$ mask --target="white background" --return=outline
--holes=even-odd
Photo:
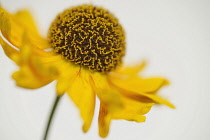
[[[147,67],[143,73],[146,76],[163,76],[169,78],[172,84],[161,91],[161,95],[176,105],[177,109],[173,110],[165,106],[155,106],[147,115],[147,119],[146,123],[137,123],[119,120],[112,123],[110,132],[107,140],[174,140],[208,140],[210,136],[210,56],[210,0],[128,0],[93,0],[93,4],[107,8],[118,17],[125,29],[127,34],[127,54],[125,58],[125,62],[138,62],[143,59],[149,62]],[[15,82],[11,79],[11,75],[17,68],[14,63],[5,56],[2,49],[0,49],[0,140],[41,140],[50,108],[54,99],[55,93],[55,82],[40,89],[34,90],[26,90],[15,86]],[[64,96],[58,109],[50,135],[49,140],[74,140],[78,139],[85,140],[94,140],[99,139],[97,127],[98,103],[96,108],[95,115],[92,126],[88,133],[84,134],[81,130],[82,123],[77,109],[66,95]],[[12,13],[21,8],[28,8],[32,11],[34,16],[43,35],[46,35],[50,23],[59,12],[69,7],[84,3],[90,3],[90,1],[79,0],[1,0],[1,5]]]

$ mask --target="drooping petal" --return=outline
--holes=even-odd
[[[3,40],[1,38],[1,44],[4,49],[5,52],[9,58],[10,58],[20,66],[20,69],[17,71],[13,73],[12,77],[16,82],[17,85],[24,88],[34,89],[39,88],[46,85],[52,81],[53,80],[51,76],[47,77],[41,74],[42,73],[46,71],[46,69],[44,69],[43,68],[40,64],[39,59],[30,54],[32,53],[27,50],[22,49],[20,52],[16,50],[9,45]],[[29,60],[28,55],[31,55]],[[50,74],[49,70],[47,73]],[[40,70],[41,68],[42,68],[42,70]],[[43,72],[40,72],[41,71]]]
[[[95,95],[90,84],[89,77],[89,72],[83,69],[81,69],[81,70],[76,76],[72,82],[73,83],[68,83],[72,86],[67,90],[68,94],[73,101],[79,109],[80,110],[80,114],[84,122],[83,127],[83,131],[86,132],[87,132],[90,127],[94,113],[95,103]],[[70,80],[69,82],[71,82]]]
[[[26,27],[32,31],[36,33],[38,33],[38,31],[34,20],[30,12],[31,11],[25,10],[27,9],[23,9],[19,11],[18,11],[14,14],[14,18],[15,17],[20,21],[25,24]]]
[[[111,113],[110,115],[109,111],[103,103],[100,103],[100,107],[98,119],[99,135],[104,138],[105,137],[108,135],[109,131],[109,129],[111,121]]]
[[[3,36],[12,44],[16,47],[20,49],[23,44],[22,43],[22,38],[26,33],[28,36],[29,42],[32,44],[29,44],[37,47],[40,48],[48,48],[50,47],[46,39],[43,39],[35,30],[37,29],[33,29],[33,26],[35,25],[30,26],[30,25],[32,21],[27,18],[25,20],[23,17],[24,14],[26,15],[26,13],[19,14],[15,15],[13,15],[9,13],[4,9],[1,6],[0,9],[0,29],[2,33]]]
[[[126,86],[128,90],[132,90],[134,86],[136,88],[135,90],[144,92],[149,93],[153,93],[159,90],[162,86],[167,85],[169,84],[168,80],[165,79],[160,77],[148,78],[144,78],[144,79],[137,76],[132,76],[128,78],[112,78],[112,82],[115,83],[119,83],[121,86],[122,84],[126,85]]]
[[[121,96],[119,92],[115,89],[110,87],[107,80],[107,76],[96,72],[91,74],[91,78],[92,82],[91,82],[95,93],[96,93],[100,100],[106,107],[110,112],[113,112],[122,108],[123,107],[121,99]]]
[[[48,84],[52,81],[52,80],[45,77],[41,75],[38,75],[38,73],[35,69],[33,69],[27,65],[23,65],[19,70],[13,73],[12,77],[16,82],[17,86],[24,87],[22,88],[34,89],[39,88]],[[36,72],[37,74],[35,74]]]
[[[16,62],[20,69],[14,73],[12,77],[16,80],[17,85],[22,87],[27,88],[33,89],[41,87],[49,83],[55,79],[58,75],[58,70],[56,64],[60,62],[61,58],[57,56],[52,52],[45,52],[42,48],[46,48],[48,45],[47,41],[42,38],[38,35],[36,28],[35,30],[35,25],[31,16],[28,11],[20,11],[13,15],[7,12],[7,11],[0,7],[0,27],[3,37],[1,35],[1,44],[7,56],[11,59]],[[9,44],[3,40],[3,38],[8,40]],[[55,61],[57,63],[51,63]]]
[[[57,92],[58,95],[62,95],[66,92],[68,88],[72,86],[71,82],[72,83],[73,83],[75,79],[78,75],[80,72],[80,66],[77,66],[72,64],[67,61],[63,60],[63,62],[61,62],[56,65],[58,69],[59,74],[58,75],[60,76],[58,76],[56,88]]]
[[[20,66],[19,70],[13,73],[12,77],[16,82],[17,85],[24,88],[34,89],[39,88],[48,84],[53,81],[52,77],[47,77],[46,75],[42,75],[37,67],[35,67],[36,64],[37,66],[39,62],[34,57],[33,59],[31,58],[27,63],[23,64]]]
[[[108,106],[102,103],[101,101],[99,115],[98,120],[99,130],[99,134],[101,137],[105,137],[108,135],[109,131],[110,124],[112,119],[122,119],[130,121],[143,122],[146,120],[146,117],[142,115],[144,115],[149,112],[151,108],[154,103],[145,103],[128,98],[126,96],[122,95],[121,94],[121,99],[123,106],[121,109],[115,110],[109,111],[111,110],[107,107]]]
[[[158,78],[142,79],[136,76],[134,78],[132,75],[132,78],[125,78],[127,79],[119,78],[112,78],[110,81],[113,85],[121,91],[121,93],[125,94],[126,96],[131,98],[135,100],[139,100],[143,102],[153,102],[161,104],[164,104],[172,108],[175,108],[175,106],[166,100],[159,97],[156,93],[158,89],[167,83],[167,81],[162,78]]]
[[[6,55],[17,64],[19,65],[18,61],[19,62],[17,59],[19,58],[20,54],[20,52],[9,45],[0,37],[0,43]]]
[[[61,60],[60,58],[49,52],[45,52],[42,50],[35,47],[31,46],[30,45],[27,34],[25,34],[22,38],[23,45],[22,45],[20,49],[14,49],[12,45],[7,43],[1,38],[0,37],[0,42],[7,56],[15,62],[19,66],[19,70],[15,72],[14,72],[12,76],[18,86],[31,89],[39,88],[48,84],[52,81],[54,80],[57,75],[57,69],[55,65],[57,63],[50,63],[53,61],[60,62],[57,60]]]
[[[113,113],[112,115],[112,119],[122,119],[130,121],[143,122],[145,121],[146,117],[144,116],[143,115],[149,112],[151,108],[154,103],[145,103],[138,101],[134,100],[124,97],[123,98],[122,97],[123,101],[124,108],[118,111]]]
[[[19,52],[20,56],[16,57],[16,61],[20,67],[18,71],[14,72],[12,76],[15,81],[16,81],[17,85],[25,88],[36,89],[34,88],[39,88],[48,84],[55,79],[54,78],[53,76],[52,76],[54,72],[50,67],[51,65],[50,64],[46,64],[41,61],[44,60],[40,57],[35,53],[34,54],[34,49],[30,47],[30,46],[27,39],[27,35],[25,35],[22,39],[23,44]]]
[[[126,96],[134,100],[135,100],[147,103],[147,102],[151,103],[155,103],[162,104],[166,105],[172,108],[176,108],[175,107],[173,104],[166,100],[158,96],[158,94],[156,93],[153,94],[141,92],[142,91],[137,91],[134,89],[131,91],[126,89],[126,87],[123,88],[119,86],[118,87],[121,92],[122,93]],[[134,86],[133,88],[135,88]]]
[[[121,97],[118,91],[114,89],[104,89],[98,90],[97,88],[96,92],[100,100],[100,102],[102,102],[106,107],[109,111],[110,112],[115,112],[122,109],[123,107],[123,106],[122,102]]]

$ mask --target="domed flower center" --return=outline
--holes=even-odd
[[[96,7],[91,5],[82,5],[80,6],[74,7],[66,10],[57,16],[50,27],[48,35],[51,46],[53,47],[55,52],[61,54],[65,58],[70,61],[81,66],[85,67],[98,72],[109,72],[113,70],[120,64],[125,53],[125,36],[124,31],[122,27],[119,23],[117,18],[113,16],[110,12],[100,7]]]

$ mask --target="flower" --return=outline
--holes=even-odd
[[[85,133],[90,127],[94,113],[95,107],[95,101],[96,95],[100,100],[100,108],[98,120],[99,130],[100,137],[106,137],[109,131],[109,127],[112,119],[121,119],[138,122],[144,122],[146,118],[144,115],[150,111],[151,107],[155,104],[163,104],[175,109],[174,105],[158,96],[157,92],[163,86],[168,84],[167,80],[161,77],[145,78],[139,76],[139,72],[144,68],[146,62],[132,66],[125,66],[122,62],[122,58],[125,53],[125,34],[123,28],[115,17],[108,11],[100,7],[96,7],[91,5],[81,5],[66,10],[57,16],[49,29],[48,38],[46,39],[40,36],[30,13],[26,10],[21,10],[14,14],[11,14],[1,7],[0,10],[0,27],[2,35],[0,38],[0,42],[5,54],[19,66],[19,70],[13,73],[12,76],[18,86],[30,89],[36,89],[44,86],[55,80],[57,81],[56,88],[57,95],[60,96],[67,93],[71,99],[79,109],[81,117],[84,121],[83,130]]]

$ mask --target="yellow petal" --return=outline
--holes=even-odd
[[[154,90],[155,92],[163,85],[165,85],[161,81],[165,81],[160,79],[162,78],[154,79],[149,79],[145,80],[144,78],[143,82],[140,78],[135,77],[135,79],[129,79],[131,78],[125,79],[119,79],[113,78],[109,81],[117,88],[119,88],[120,91],[128,97],[129,97],[135,100],[139,100],[143,102],[153,101],[153,102],[161,104],[164,104],[172,108],[175,108],[175,106],[166,100],[165,100],[160,97],[158,97],[158,95],[154,93],[153,94],[149,93],[150,92]],[[151,84],[148,83],[152,82],[151,83]],[[151,86],[151,88],[148,87]],[[145,82],[146,84],[143,83]],[[156,86],[159,85],[161,86]],[[159,84],[157,84],[158,82]],[[160,84],[161,82],[162,84]],[[143,84],[144,86],[142,86]],[[145,90],[144,87],[145,86]],[[145,92],[146,90],[147,92]]]
[[[15,49],[12,47],[10,46],[12,45],[7,44],[0,36],[0,43],[5,53],[8,57],[19,65],[19,64],[18,61],[19,63],[18,57],[19,59],[20,52]]]
[[[132,99],[130,99],[122,95],[121,94],[121,98],[122,108],[113,110],[114,109],[111,109],[105,104],[101,101],[99,115],[98,121],[99,129],[99,134],[101,137],[105,137],[108,135],[109,131],[110,124],[112,119],[122,119],[130,121],[143,122],[145,121],[146,117],[144,116],[143,115],[149,112],[151,108],[154,103],[143,103],[139,101],[136,101]]]
[[[28,10],[24,9],[22,10],[21,10],[15,13],[14,16],[15,17],[20,21],[25,24],[26,28],[27,28],[34,32],[38,33],[38,31],[34,20],[31,14]]]
[[[129,121],[144,122],[146,118],[147,117],[143,116],[145,114],[149,112],[151,108],[154,103],[145,103],[137,101],[124,97],[123,100],[123,102],[124,108],[118,111],[113,113],[112,116],[113,119],[124,119]]]
[[[100,89],[102,90],[97,89],[96,92],[100,100],[106,107],[109,111],[110,112],[114,112],[122,109],[123,107],[123,106],[122,102],[121,97],[118,91],[114,89]]]
[[[25,34],[22,34],[21,43],[22,43],[21,48],[14,49],[12,45],[7,43],[1,38],[0,37],[0,42],[4,50],[6,55],[11,59],[16,62],[16,63],[20,68],[19,70],[14,73],[12,77],[16,80],[17,85],[22,87],[27,88],[33,89],[42,87],[54,80],[57,72],[56,68],[57,67],[53,65],[55,64],[50,62],[60,60],[54,53],[49,52],[45,52],[42,50],[33,45],[28,38],[28,37],[27,33],[23,33]]]
[[[109,85],[107,81],[107,75],[97,72],[93,72],[92,74],[91,72],[92,84],[94,84],[95,87],[99,89],[104,89],[109,88]]]
[[[115,71],[115,73],[120,74],[131,75],[139,73],[145,66],[146,65],[146,61],[144,61],[139,64],[132,66],[127,66],[121,67]]]
[[[141,122],[145,122],[146,118],[146,117],[137,113],[134,113],[133,115],[133,113],[121,111],[122,112],[117,113],[113,115],[113,119],[123,119],[129,121],[134,121],[140,123]]]
[[[102,103],[101,102],[100,107],[99,115],[98,119],[99,135],[104,138],[105,137],[108,135],[109,131],[109,129],[111,121],[111,116],[108,110],[104,104]]]
[[[121,96],[119,92],[115,89],[110,87],[107,80],[107,76],[97,72],[98,73],[93,73],[91,74],[91,78],[92,82],[91,82],[95,93],[96,93],[100,100],[106,107],[110,112],[113,112],[122,108],[123,106],[121,100]]]
[[[165,79],[160,77],[152,78],[145,78],[147,79],[140,78],[137,76],[133,76],[131,77],[126,79],[124,78],[111,78],[112,82],[114,83],[118,83],[122,85],[123,84],[127,86],[127,89],[133,89],[133,87],[137,88],[135,90],[148,93],[153,93],[160,89],[163,86],[169,84],[169,82]]]
[[[0,29],[1,31],[3,36],[12,44],[16,47],[20,49],[23,44],[22,42],[22,38],[26,33],[28,36],[29,41],[33,47],[34,46],[41,48],[48,48],[50,47],[46,39],[44,39],[34,30],[32,26],[30,28],[29,25],[31,21],[27,22],[23,22],[28,19],[24,19],[23,21],[23,18],[19,16],[15,15],[13,15],[9,13],[1,7],[0,8]],[[21,18],[18,18],[19,17]]]
[[[59,71],[57,67],[54,62],[55,57],[51,56],[53,57],[48,57],[48,61],[48,62],[47,63],[46,60],[47,58],[46,58],[35,56],[36,57],[32,57],[31,59],[33,63],[32,62],[33,66],[32,64],[31,66],[29,62],[29,66],[34,68],[39,74],[40,75],[41,75],[47,79],[50,79],[51,81],[57,79],[59,75]],[[56,58],[57,62],[55,63],[57,63],[61,60],[58,58]],[[53,60],[52,62],[49,62],[51,60]]]
[[[157,93],[151,94],[141,92],[133,90],[131,91],[129,91],[124,88],[122,91],[122,93],[128,97],[132,98],[132,99],[144,102],[151,102],[155,103],[162,104],[166,105],[172,108],[176,108],[175,107],[173,104],[166,100],[158,96]]]
[[[24,66],[21,66],[20,70],[17,71],[13,73],[12,77],[16,82],[17,86],[24,87],[22,88],[34,89],[39,88],[48,84],[52,81],[52,80],[42,76],[43,75],[39,75],[37,71],[34,69],[33,69],[27,65],[22,65]]]
[[[20,67],[18,71],[15,72],[12,76],[14,80],[16,80],[17,85],[25,88],[36,89],[34,88],[39,88],[48,84],[52,81],[54,80],[54,72],[53,65],[45,63],[42,62],[43,58],[36,54],[34,50],[37,49],[32,47],[31,47],[28,38],[27,40],[27,35],[25,34],[22,39],[23,44],[19,52],[20,55],[17,58],[17,62],[19,66]]]
[[[81,69],[81,71],[77,76],[72,83],[68,83],[72,86],[68,89],[68,94],[73,101],[79,109],[80,110],[80,114],[84,122],[83,129],[84,132],[87,132],[90,127],[92,120],[94,112],[95,104],[95,95],[90,84],[89,77],[89,73],[85,70]]]
[[[142,91],[144,92],[151,93],[155,92],[161,88],[162,86],[170,84],[169,83],[169,81],[163,78],[158,77],[156,78],[149,78],[135,81],[140,83],[138,85],[139,89],[143,89]],[[135,78],[133,82],[134,83],[136,78]]]
[[[57,63],[56,65],[58,69],[59,74],[57,75],[59,75],[57,80],[56,91],[57,89],[57,94],[60,95],[64,94],[71,85],[71,83],[73,83],[75,79],[78,75],[80,71],[80,66],[73,65],[67,61],[63,60],[63,61],[59,63],[55,62]]]

